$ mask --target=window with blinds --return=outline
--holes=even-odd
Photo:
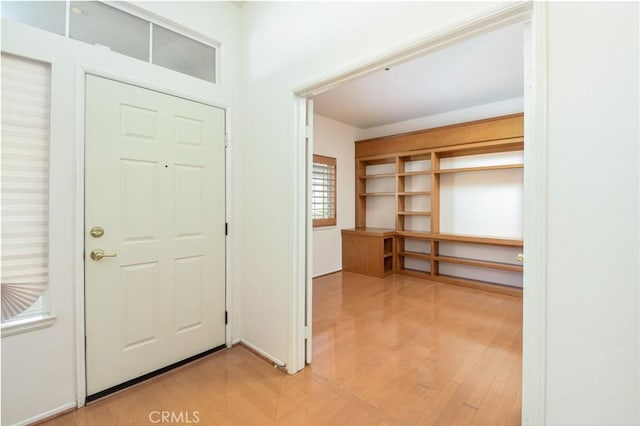
[[[313,227],[336,225],[336,177],[337,175],[335,158],[318,155],[313,155],[312,186],[312,209]]]
[[[2,53],[1,58],[2,63],[1,80],[2,88],[0,114],[1,128],[1,153],[0,157],[1,177],[1,288],[2,322],[43,313],[42,296],[48,286],[49,206],[49,146],[51,69],[49,64]]]

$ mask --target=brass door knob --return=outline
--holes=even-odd
[[[95,261],[99,261],[105,257],[116,257],[117,253],[106,254],[103,249],[93,249],[90,254],[90,258]]]
[[[524,257],[523,253],[519,253],[516,257],[517,261],[522,262],[520,263],[524,262]]]

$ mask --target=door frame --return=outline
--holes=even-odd
[[[413,43],[401,47],[390,53],[383,53],[377,58],[322,80],[303,85],[293,91],[296,98],[294,117],[296,121],[295,168],[297,182],[304,182],[310,166],[305,155],[305,133],[306,99],[383,68],[412,60],[453,44],[511,24],[525,23],[525,106],[525,164],[524,181],[525,217],[523,231],[525,244],[524,251],[528,267],[524,269],[523,312],[523,364],[527,367],[522,369],[522,422],[527,425],[544,424],[546,411],[546,322],[547,266],[547,54],[547,5],[542,2],[519,2],[504,4],[445,28]],[[312,289],[312,283],[304,271],[310,268],[307,235],[313,235],[305,216],[308,210],[306,193],[303,188],[297,188],[294,214],[297,219],[294,235],[296,253],[294,301],[293,311],[299,314],[294,320],[292,340],[294,348],[291,359],[298,361],[297,370],[303,368],[305,342],[304,337],[305,303],[312,303],[303,296]]]
[[[84,239],[85,217],[85,172],[85,152],[86,76],[92,75],[131,85],[225,110],[225,221],[229,223],[232,212],[231,194],[232,164],[231,108],[228,104],[216,102],[208,98],[191,96],[173,88],[160,85],[147,81],[142,81],[123,74],[109,72],[102,69],[79,64],[76,68],[76,74],[75,159],[76,167],[74,171],[76,183],[75,206],[75,218],[76,228],[74,238],[76,266],[74,272],[75,284],[75,302],[76,312],[75,317],[76,343],[75,347],[76,363],[76,376],[77,408],[86,405],[87,389],[86,373],[85,280]],[[232,280],[231,256],[233,245],[233,239],[227,234],[225,240],[225,311],[230,312],[232,305],[232,290],[229,285]],[[232,346],[232,315],[227,315],[228,320],[225,326],[225,343],[228,348]]]

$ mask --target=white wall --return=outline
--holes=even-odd
[[[82,187],[79,172],[83,167],[77,149],[84,144],[77,133],[76,120],[83,115],[83,99],[78,95],[82,82],[79,66],[86,66],[98,71],[173,91],[201,100],[233,107],[237,104],[238,46],[238,8],[228,3],[144,3],[144,7],[203,33],[222,42],[224,52],[222,69],[224,77],[220,84],[215,85],[115,53],[19,24],[2,20],[2,50],[18,55],[52,63],[52,85],[50,215],[50,298],[51,314],[58,316],[55,324],[48,328],[2,338],[2,424],[7,425],[36,419],[43,414],[50,414],[75,402],[78,397],[77,378],[77,367],[83,365],[76,352],[76,341],[81,338],[76,327],[78,316],[82,317],[81,306],[76,306],[78,285],[76,273],[82,266],[82,246],[77,237],[83,226],[82,207],[76,204],[77,195]]]
[[[638,3],[596,3],[549,3],[548,43],[548,147],[548,295],[547,420],[549,424],[638,425],[640,420],[638,299],[639,286],[639,136],[639,16]]]
[[[313,138],[314,154],[324,155],[336,158],[337,162],[337,226],[315,227],[313,231],[313,277],[337,271],[342,269],[341,229],[355,227],[355,192],[354,169],[355,147],[354,142],[356,133],[358,129],[352,126],[315,114],[314,119],[314,134]]]
[[[332,3],[310,2],[246,2],[242,8],[244,47],[243,123],[248,123],[243,132],[243,174],[242,217],[243,261],[249,266],[242,271],[242,337],[272,356],[287,362],[289,371],[301,369],[304,365],[299,356],[302,346],[300,324],[295,323],[299,313],[291,310],[300,291],[302,275],[294,262],[300,246],[295,230],[299,229],[300,208],[296,198],[302,163],[299,155],[301,140],[296,138],[296,116],[297,104],[294,89],[359,65],[382,53],[408,44],[418,38],[471,16],[498,3],[416,2],[340,2]]]
[[[358,130],[357,140],[361,140],[427,129],[478,120],[511,114],[520,113],[524,112],[524,98],[520,97],[487,104],[426,116],[404,121]]]
[[[639,424],[638,284],[639,280],[638,185],[638,4],[553,3],[549,5],[549,156],[548,305],[547,403],[549,424]],[[244,261],[252,267],[243,274],[243,335],[263,349],[300,368],[295,359],[296,334],[292,301],[299,285],[293,264],[295,241],[296,204],[293,191],[296,174],[295,101],[292,89],[336,74],[496,5],[485,3],[442,3],[247,3],[244,7],[246,77],[244,115],[247,124],[244,150],[245,183],[243,198],[244,242]],[[258,214],[265,204],[276,200],[278,204],[264,214]]]

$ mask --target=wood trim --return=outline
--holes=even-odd
[[[337,159],[333,157],[326,156],[315,154],[313,154],[313,162],[316,163],[320,163],[335,167],[337,164]]]
[[[379,155],[433,148],[448,147],[473,143],[518,138],[524,138],[524,115],[521,113],[497,117],[413,132],[377,138],[357,141],[355,143],[355,154],[356,158]]]
[[[313,227],[334,226],[338,223],[335,217],[333,218],[313,219]]]
[[[481,290],[516,297],[522,298],[522,294],[523,292],[521,288],[508,286],[480,281],[465,279],[443,275],[438,275],[437,278],[431,278],[431,280],[454,285]]]

